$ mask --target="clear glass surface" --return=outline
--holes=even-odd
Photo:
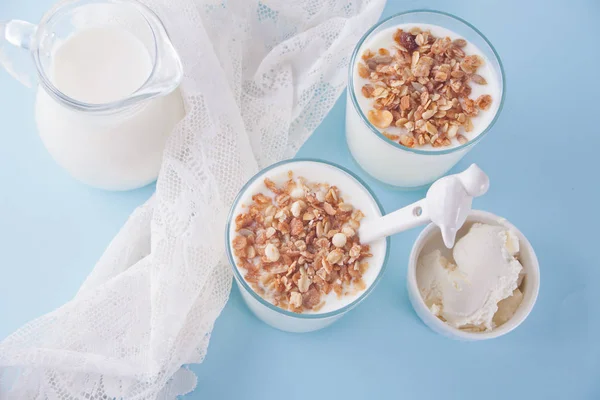
[[[453,153],[474,145],[482,139],[490,130],[497,120],[502,110],[505,97],[505,73],[499,55],[488,39],[474,26],[461,18],[445,12],[430,10],[413,10],[396,14],[380,22],[371,28],[359,41],[352,55],[349,68],[348,83],[349,96],[353,106],[363,123],[378,137],[402,151],[431,156]],[[494,71],[500,82],[501,97],[500,104],[492,121],[479,135],[463,145],[442,150],[421,150],[417,148],[409,148],[387,138],[374,126],[370,122],[359,106],[354,89],[354,68],[360,55],[360,50],[364,43],[381,31],[405,23],[420,23],[441,26],[456,33],[479,48],[491,64]]]
[[[236,266],[235,259],[231,249],[231,225],[235,220],[234,212],[238,204],[244,197],[247,189],[257,179],[263,176],[267,172],[281,165],[304,161],[314,162],[326,164],[334,167],[348,174],[366,190],[377,205],[381,215],[385,214],[382,206],[372,191],[364,181],[351,171],[339,165],[321,159],[299,158],[286,160],[276,163],[262,170],[250,179],[239,192],[231,207],[228,218],[226,228],[226,253],[236,279],[248,293],[262,305],[278,313],[291,317],[301,319],[323,319],[340,315],[352,309],[365,299],[373,290],[381,278],[385,270],[389,256],[390,246],[390,239],[386,237],[386,252],[382,266],[375,280],[359,297],[349,304],[339,309],[326,313],[313,314],[295,313],[276,306],[263,298],[254,291],[246,281]]]

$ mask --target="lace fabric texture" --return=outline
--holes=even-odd
[[[224,253],[224,229],[229,208],[240,187],[259,169],[293,155],[324,118],[345,87],[350,55],[359,38],[380,16],[385,0],[150,0],[145,2],[161,17],[183,60],[185,73],[181,88],[187,114],[172,133],[167,145],[155,195],[135,211],[107,249],[73,300],[51,313],[30,322],[0,343],[0,399],[170,399],[194,389],[196,376],[181,365],[203,362],[213,325],[228,299],[232,278]]]

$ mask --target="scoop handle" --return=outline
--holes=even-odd
[[[381,217],[364,222],[359,229],[359,236],[362,243],[370,243],[377,240],[430,222],[427,211],[425,198],[421,200]]]
[[[368,243],[426,223],[432,222],[440,227],[445,245],[449,248],[453,247],[456,233],[463,225],[471,209],[472,199],[486,193],[489,187],[489,178],[475,163],[459,174],[449,175],[441,178],[432,184],[427,193],[426,198],[386,215],[363,223],[358,232],[362,243]]]

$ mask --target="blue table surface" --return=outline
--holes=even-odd
[[[376,398],[429,399],[600,399],[600,314],[593,309],[600,304],[600,263],[591,250],[598,250],[600,213],[598,184],[600,136],[596,116],[600,84],[596,74],[599,65],[600,3],[592,0],[552,1],[495,0],[491,1],[389,0],[383,17],[406,9],[425,8],[440,9],[462,17],[481,29],[497,48],[508,76],[505,108],[493,131],[456,167],[457,171],[476,161],[491,177],[491,191],[474,205],[507,218],[529,237],[541,264],[541,288],[537,304],[528,319],[517,330],[502,338],[478,343],[461,343],[438,336],[421,323],[408,302],[405,284],[407,256],[419,229],[393,236],[390,260],[384,278],[368,300],[328,329],[308,334],[289,334],[272,329],[255,318],[245,306],[236,287],[216,324],[205,362],[191,367],[198,375],[198,388],[185,398],[232,399]],[[50,158],[37,136],[33,116],[34,95],[0,70],[0,316],[0,339],[5,337],[21,325],[69,301],[133,209],[152,194],[152,186],[128,193],[112,193],[89,188],[71,179]],[[351,160],[344,139],[344,98],[342,96],[298,156],[322,157],[356,170],[371,186],[388,212],[418,199],[424,192],[399,192],[386,189],[360,171]],[[1,0],[0,19],[17,18],[37,21],[53,0]]]

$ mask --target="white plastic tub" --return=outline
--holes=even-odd
[[[466,233],[472,224],[478,222],[487,224],[504,226],[517,234],[520,246],[520,254],[519,259],[525,271],[525,276],[522,287],[523,299],[512,318],[505,323],[490,331],[482,332],[471,332],[458,329],[451,326],[442,321],[430,312],[420,293],[416,276],[417,263],[421,253],[430,241],[434,240],[442,246],[440,230],[436,225],[430,224],[423,230],[414,243],[409,259],[407,275],[407,288],[410,301],[419,318],[430,328],[437,333],[455,340],[472,341],[491,339],[504,335],[515,329],[525,320],[532,310],[538,296],[540,281],[539,263],[533,248],[525,236],[513,225],[505,219],[485,211],[473,210],[464,225],[458,233],[457,237],[460,237]]]

